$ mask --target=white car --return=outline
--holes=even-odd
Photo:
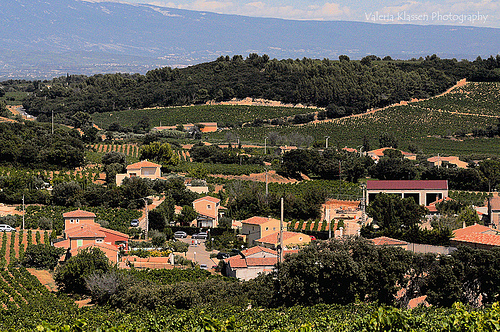
[[[0,224],[0,232],[10,232],[15,231],[17,230],[9,225],[4,224]]]

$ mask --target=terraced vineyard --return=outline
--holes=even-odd
[[[426,153],[467,154],[479,152],[491,155],[498,155],[500,151],[500,139],[496,138],[488,139],[466,139],[462,140],[443,138],[453,135],[458,132],[472,133],[475,128],[484,128],[497,124],[497,116],[500,116],[500,100],[499,96],[500,84],[496,83],[470,83],[462,87],[457,88],[450,93],[423,101],[411,103],[407,105],[396,106],[372,113],[338,119],[331,122],[327,122],[288,127],[246,127],[232,130],[242,141],[261,142],[270,132],[276,132],[282,135],[297,133],[308,136],[312,136],[315,140],[324,141],[325,136],[330,136],[330,146],[345,147],[343,146],[355,147],[362,144],[364,136],[368,138],[373,147],[377,147],[380,134],[386,132],[395,136],[399,141],[402,148],[407,147],[409,143],[414,143]],[[224,140],[225,131],[217,133],[212,133],[208,136],[213,139]]]
[[[127,156],[138,158],[139,154],[139,150],[140,148],[135,144],[93,144],[89,146],[89,147],[99,153],[102,154],[113,151],[122,153],[126,155]]]

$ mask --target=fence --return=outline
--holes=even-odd
[[[458,248],[454,247],[450,247],[438,246],[424,244],[408,243],[407,248],[408,251],[411,251],[415,253],[434,253],[444,255],[448,255],[450,254]]]

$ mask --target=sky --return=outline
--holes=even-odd
[[[185,1],[171,0],[121,0],[121,2],[140,3],[147,3],[165,7],[213,12],[223,14],[233,14],[257,17],[267,17],[304,20],[337,20],[360,21],[376,23],[399,24],[415,24],[436,25],[441,24],[500,28],[500,0],[417,0],[405,1],[383,0],[360,0],[356,1],[340,0],[333,1],[313,0],[268,0],[264,1],[252,0],[189,0]]]

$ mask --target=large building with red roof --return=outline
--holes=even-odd
[[[241,234],[245,236],[248,246],[253,246],[256,244],[255,241],[261,238],[279,231],[280,224],[280,220],[269,217],[255,216],[241,221],[242,226],[241,230]],[[283,228],[286,229],[286,223],[284,223]]]
[[[448,197],[448,180],[368,180],[366,189],[367,191],[367,204],[374,199],[376,195],[380,193],[393,194],[400,196],[403,198],[412,197],[420,205],[428,206],[431,203],[444,198]]]
[[[127,250],[129,237],[128,235],[120,232],[102,227],[94,221],[96,216],[91,212],[80,210],[75,210],[62,214],[65,221],[64,239],[55,243],[55,246],[69,250],[71,255],[77,254],[79,250],[90,247],[99,247],[111,261],[116,263],[118,260],[118,255],[120,248]]]

